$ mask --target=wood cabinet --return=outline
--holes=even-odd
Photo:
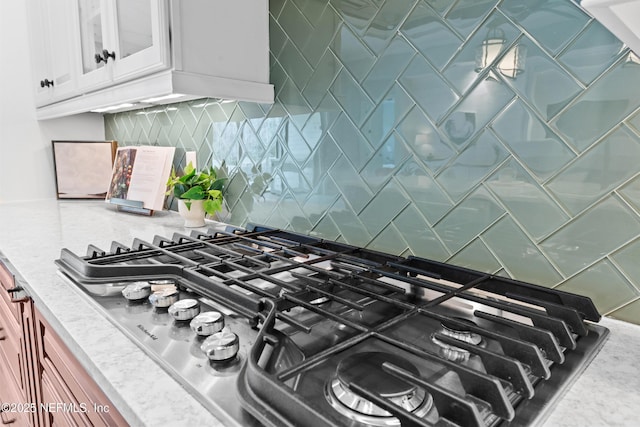
[[[10,292],[16,288],[15,278],[0,261],[0,385],[0,402],[5,404],[0,412],[0,424],[41,427],[67,426],[125,426],[127,423],[44,318],[31,299],[18,292]]]
[[[90,111],[121,111],[170,102],[209,97],[272,103],[274,98],[273,86],[269,82],[268,0],[29,0],[28,4],[34,84],[38,119],[44,119]]]

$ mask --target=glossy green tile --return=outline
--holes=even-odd
[[[366,139],[346,115],[343,114],[336,119],[329,132],[340,148],[357,170],[363,167],[374,152],[374,150]]]
[[[439,127],[441,133],[446,136],[453,146],[461,147],[470,142],[487,124],[493,120],[496,114],[500,111],[513,99],[514,95],[512,90],[493,76],[489,75],[485,78],[465,96],[462,100]]]
[[[493,135],[491,132],[485,131],[480,134],[478,138],[467,146],[447,167],[436,179],[442,187],[454,201],[460,200],[462,196],[466,194],[488,174],[507,158],[509,154],[502,145]]]
[[[438,122],[451,107],[457,102],[458,98],[454,91],[446,82],[440,74],[420,55],[416,55],[406,69],[401,75],[398,80],[405,89],[408,94],[420,107],[429,117],[434,122]]]
[[[635,299],[639,296],[639,292],[623,277],[608,260],[602,260],[589,268],[558,286],[557,289],[568,292],[572,292],[590,297],[601,314],[606,314]]]
[[[464,38],[468,37],[475,28],[491,11],[496,4],[496,0],[460,0],[454,4],[452,8],[448,10],[445,17],[448,24],[450,25]]]
[[[363,35],[363,39],[372,51],[378,54],[387,49],[387,45],[391,39],[395,37],[400,24],[411,9],[415,3],[415,0],[396,0],[392,2],[380,2],[380,7],[374,17],[370,20],[367,28]]]
[[[640,218],[614,197],[609,197],[593,207],[546,240],[540,245],[547,254],[558,266],[565,275],[570,275],[575,273],[601,257],[606,255],[625,243],[632,237],[640,233]]]
[[[348,72],[343,69],[338,74],[334,82],[330,87],[330,91],[338,102],[342,107],[344,111],[356,125],[360,126],[376,106],[363,89]]]
[[[558,0],[553,0],[541,2],[535,2],[516,0],[505,0],[498,6],[502,11],[521,26],[530,34],[547,50],[552,53],[556,53],[579,33],[588,22],[590,18],[574,1]]]
[[[523,36],[519,41],[521,45],[526,47],[525,71],[514,79],[504,79],[508,84],[531,106],[547,121],[557,114],[581,93],[582,88],[569,73],[562,68],[548,53],[541,49],[527,37]]]
[[[510,213],[534,239],[539,239],[554,231],[569,220],[568,216],[558,205],[543,189],[530,174],[514,160],[510,160],[485,181],[485,185],[490,189],[505,206]]]
[[[310,20],[313,27],[312,33],[306,43],[301,49],[302,54],[314,69],[316,68],[319,60],[333,43],[339,44],[340,40],[335,37],[342,24],[342,20],[338,17],[333,8],[328,6],[325,2],[311,1],[307,4],[312,4],[319,9],[323,8],[322,10],[312,14],[305,14]]]
[[[413,108],[402,121],[398,128],[399,133],[403,137],[407,144],[414,151],[416,158],[433,172],[440,169],[453,157],[455,153],[451,146],[446,142],[429,120],[419,108]]]
[[[638,262],[640,259],[640,240],[637,240],[617,251],[610,257],[620,270],[629,278],[633,280],[640,277],[640,263]],[[636,288],[640,290],[640,284],[636,282]]]
[[[544,181],[576,157],[574,153],[541,119],[525,106],[521,100],[517,100],[495,120],[491,127],[499,137],[540,181]]]
[[[375,196],[359,215],[359,217],[371,235],[374,236],[381,232],[410,202],[403,192],[395,182],[391,181],[381,189],[375,193]]]
[[[376,106],[369,117],[364,123],[361,129],[363,134],[367,139],[373,148],[378,148],[387,139],[397,125],[414,105],[412,101],[401,87],[397,84],[393,84],[391,89],[385,94],[385,99]]]
[[[283,30],[287,35],[289,41],[295,43],[299,48],[303,46],[311,35],[313,27],[304,14],[299,10],[294,1],[289,1],[284,4],[279,16],[278,21]]]
[[[433,228],[440,238],[451,252],[456,252],[477,236],[504,213],[503,209],[489,193],[485,188],[481,187],[474,191],[471,195],[458,204],[438,223]]]
[[[350,207],[344,202],[344,201],[340,201],[335,204],[329,215],[340,231],[340,235],[344,241],[350,244],[361,246],[366,246],[371,240],[372,236],[369,235],[365,227]]]
[[[285,32],[281,27],[279,23],[270,15],[269,24],[269,36],[270,50],[271,54],[275,57],[279,56],[287,40],[287,36]]]
[[[336,11],[340,18],[360,36],[367,30],[369,23],[380,9],[381,2],[377,0],[353,1],[330,0],[330,4]]]
[[[607,137],[574,162],[546,185],[550,190],[572,213],[578,213],[637,173],[637,160],[640,156],[640,138],[624,130],[620,129]]]
[[[311,235],[328,239],[335,240],[340,236],[340,232],[338,228],[328,214],[319,221],[309,233]]]
[[[406,162],[400,170],[395,175],[395,179],[411,197],[413,204],[432,225],[439,220],[453,205],[450,200],[436,182],[418,160],[414,158]]]
[[[348,26],[342,25],[339,34],[335,36],[340,42],[336,41],[330,48],[343,64],[358,81],[362,81],[373,65],[375,61],[376,57],[363,42],[362,40],[358,38]]]
[[[585,84],[589,84],[612,64],[619,56],[620,52],[623,47],[623,43],[609,32],[602,24],[595,20],[589,23],[585,31],[578,36],[575,40],[557,59]]]
[[[637,112],[637,113],[631,116],[627,123],[637,134],[640,134],[640,111]]]
[[[313,70],[310,64],[305,60],[297,46],[290,42],[286,42],[278,59],[281,64],[286,64],[286,72],[289,77],[294,83],[296,87],[300,90],[304,88]]]
[[[376,102],[381,102],[383,97],[388,100],[387,92],[395,82],[396,77],[405,69],[415,54],[415,51],[402,37],[398,36],[393,39],[388,47],[377,59],[370,72],[362,83],[362,86],[372,99]]]
[[[414,206],[409,206],[392,222],[400,233],[414,255],[426,258],[442,261],[448,257],[449,253],[440,241],[435,233],[431,230],[418,210]]]
[[[411,154],[409,150],[401,138],[397,134],[393,133],[387,139],[377,152],[360,172],[361,176],[367,183],[370,189],[375,192],[379,190],[397,170]]]
[[[581,151],[585,149],[615,126],[640,105],[640,85],[629,83],[640,80],[640,65],[621,62],[616,65],[584,91],[575,104],[572,106],[553,122],[562,135]]]
[[[482,234],[482,239],[512,276],[521,280],[545,286],[552,286],[563,278],[538,248],[518,226],[513,220],[507,217],[502,219],[496,224]]]
[[[479,237],[463,249],[454,256],[447,260],[447,262],[463,267],[470,268],[492,274],[501,269],[501,265],[484,243]]]
[[[394,253],[398,254],[404,252],[407,248],[407,243],[403,239],[398,231],[393,224],[386,224],[386,227],[373,240],[370,244],[371,247],[375,247],[376,249],[390,253]]]
[[[636,324],[640,324],[640,299],[636,299],[628,304],[608,314],[608,317]]]
[[[492,66],[495,61],[485,64],[477,61],[482,57],[482,45],[490,40],[502,40],[497,55],[501,55],[514,41],[520,35],[520,31],[515,27],[498,11],[494,11],[477,31],[456,55],[443,71],[443,74],[457,91],[460,94],[465,94],[473,85],[477,80],[485,78],[483,71]]]
[[[340,191],[331,178],[327,174],[315,183],[313,189],[306,197],[302,206],[305,216],[313,222],[315,222],[327,212],[340,196]]]
[[[315,108],[326,96],[330,86],[334,80],[337,74],[341,69],[342,66],[337,58],[332,51],[327,50],[320,59],[312,73],[307,85],[302,92],[303,95],[311,107]]]
[[[462,40],[459,35],[447,25],[434,9],[429,6],[436,4],[432,1],[427,2],[419,1],[414,9],[407,17],[401,28],[402,33],[418,50],[432,64],[440,71],[462,44]],[[443,4],[446,2],[438,2]]]
[[[627,184],[621,187],[618,192],[626,201],[638,211],[640,211],[640,175],[632,180]]]
[[[373,193],[369,189],[364,180],[359,176],[358,172],[345,157],[340,157],[328,171],[333,180],[340,190],[343,197],[349,204],[354,213],[359,213],[373,197]]]

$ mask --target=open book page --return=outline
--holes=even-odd
[[[134,201],[142,201],[144,209],[157,210],[162,210],[165,198],[166,184],[170,174],[175,148],[171,147],[140,146],[119,148],[114,165],[111,184],[107,199],[116,198]]]

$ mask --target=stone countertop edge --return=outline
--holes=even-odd
[[[191,426],[196,425],[221,426],[225,424],[209,412],[175,380],[88,302],[84,294],[59,273],[53,261],[58,258],[63,247],[82,255],[89,244],[108,250],[113,240],[129,246],[135,237],[151,242],[156,234],[169,237],[175,232],[190,233],[176,212],[159,211],[150,217],[120,212],[103,201],[55,200],[39,201],[0,203],[0,250],[24,284],[38,309],[125,418],[133,426]],[[600,352],[541,423],[544,427],[603,426],[637,426],[637,410],[640,406],[640,376],[636,374],[635,359],[640,353],[640,326],[604,317],[600,324],[610,329],[609,338]],[[220,227],[220,223],[208,222],[207,226]]]

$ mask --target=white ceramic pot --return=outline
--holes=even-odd
[[[192,200],[190,208],[189,210],[186,205],[184,200],[178,200],[178,211],[181,216],[185,221],[184,226],[187,227],[201,227],[205,225],[205,213],[202,200]]]

